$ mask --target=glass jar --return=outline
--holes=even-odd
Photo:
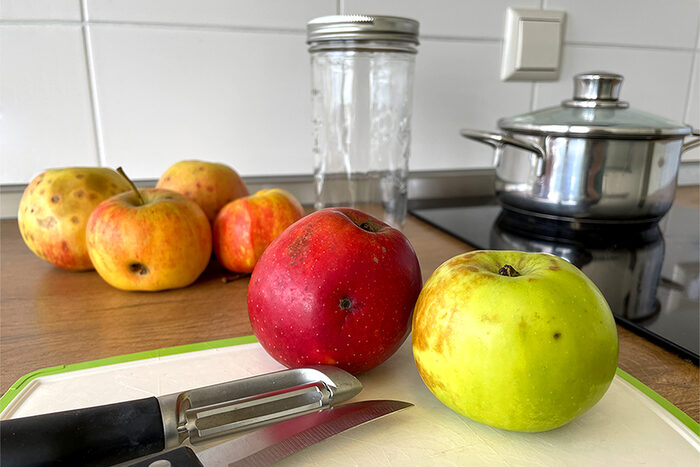
[[[406,218],[414,67],[419,24],[412,19],[384,16],[326,16],[309,21],[307,28],[311,68],[315,209],[331,206],[350,206],[364,211],[398,228],[402,227]]]

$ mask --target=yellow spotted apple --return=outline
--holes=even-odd
[[[216,218],[213,227],[213,246],[216,257],[223,266],[232,271],[243,273],[250,273],[265,250],[272,241],[288,227],[302,217],[304,213],[302,206],[292,194],[282,189],[267,189],[259,191],[253,195],[236,199],[223,207]]]
[[[73,271],[90,270],[93,266],[88,254],[85,238],[85,230],[89,215],[100,202],[107,198],[130,189],[129,184],[116,172],[110,168],[87,167],[72,167],[46,170],[34,178],[25,190],[19,204],[18,217],[18,224],[21,235],[28,248],[42,259],[61,268]]]
[[[415,363],[425,384],[438,399],[453,410],[476,421],[502,429],[525,432],[540,432],[560,427],[584,413],[600,400],[607,390],[615,374],[618,358],[618,339],[614,318],[606,301],[595,285],[577,268],[561,258],[549,254],[482,250],[459,255],[443,263],[426,282],[416,304],[413,319],[412,344]]]
[[[206,268],[212,253],[211,229],[208,219],[202,210],[196,203],[180,193],[158,188],[138,190],[132,183],[132,190],[112,197],[99,204],[90,215],[86,230],[88,252],[98,274],[111,285],[119,289],[141,291],[156,291],[184,287],[194,282]]]
[[[276,360],[289,367],[323,364],[335,365],[355,374],[372,369],[390,357],[399,347],[409,333],[412,310],[421,288],[422,279],[417,257],[408,239],[399,231],[363,212],[349,208],[326,208],[307,215],[288,228],[266,249],[252,273],[247,296],[249,317],[254,333],[265,350]]]
[[[165,171],[156,184],[156,188],[168,189],[183,194],[194,201],[202,208],[210,222],[213,223],[219,210],[230,201],[249,194],[247,187],[236,171],[232,168],[224,164],[195,160],[186,160],[175,163]]]

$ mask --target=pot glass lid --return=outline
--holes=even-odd
[[[586,136],[619,137],[635,138],[640,137],[654,138],[683,136],[691,133],[691,127],[653,114],[629,108],[628,103],[618,99],[623,76],[611,73],[593,72],[576,75],[574,79],[574,98],[563,101],[561,106],[546,108],[518,116],[500,119],[498,124],[501,129],[516,132],[541,135],[546,134]]]

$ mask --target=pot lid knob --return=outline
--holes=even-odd
[[[592,72],[588,73],[583,73],[579,74],[574,77],[574,99],[595,100],[618,100],[623,77],[618,74],[602,72]]]
[[[578,74],[574,76],[574,96],[573,100],[564,101],[564,106],[569,107],[609,107],[624,108],[628,107],[628,102],[618,101],[621,85],[623,80],[623,76],[618,74],[606,72],[588,72]]]

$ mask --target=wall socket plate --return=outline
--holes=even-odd
[[[561,65],[561,56],[566,13],[562,11],[519,9],[509,7],[506,12],[504,42],[501,71],[501,81],[522,81],[555,80],[559,77]]]

